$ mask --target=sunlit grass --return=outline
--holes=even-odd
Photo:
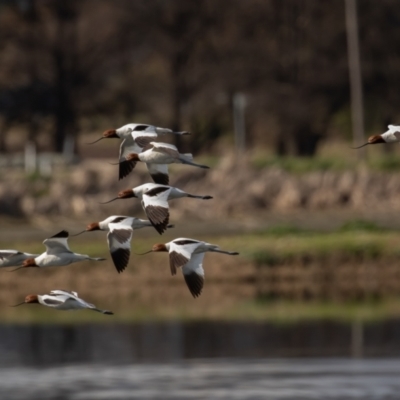
[[[344,254],[349,256],[371,258],[400,255],[400,249],[397,244],[400,240],[400,231],[383,228],[370,221],[354,220],[346,223],[336,231],[330,232],[323,232],[302,229],[291,225],[277,225],[264,230],[252,233],[234,234],[221,236],[207,235],[199,235],[198,239],[218,244],[223,248],[240,251],[241,255],[252,260],[257,260],[264,253],[267,259],[271,254],[279,258],[289,258],[303,255],[320,256],[328,256],[332,254]],[[94,233],[86,233],[75,238],[71,236],[69,243],[72,250],[76,252],[93,256],[101,256],[109,258],[108,250],[105,233],[98,232]],[[26,242],[22,243],[13,241],[1,243],[3,248],[15,248],[34,253],[40,253],[44,251],[44,246],[39,242]],[[156,240],[151,237],[142,237],[136,236],[132,243],[132,251],[138,253],[149,250]]]
[[[268,156],[258,154],[250,158],[250,164],[255,168],[261,170],[261,169],[274,167],[282,169],[289,173],[296,174],[303,174],[315,171],[343,171],[356,169],[358,166],[363,165],[372,170],[387,172],[395,172],[400,170],[400,158],[397,156],[386,156],[368,159],[365,163],[361,163],[356,159],[352,160],[348,160],[336,157],[335,158],[331,158],[319,156],[311,157],[302,157],[286,156],[282,157]]]
[[[349,302],[340,303],[319,301],[311,302],[305,302],[281,300],[275,301],[255,301],[243,303],[236,306],[232,309],[227,311],[224,315],[227,319],[242,320],[266,320],[278,323],[287,323],[305,320],[323,319],[328,320],[339,320],[350,321],[355,320],[370,321],[381,320],[400,316],[400,298],[392,298],[379,301]]]
[[[400,317],[400,298],[390,298],[383,300],[376,301],[348,302],[312,301],[308,302],[283,300],[265,301],[260,300],[237,302],[233,306],[217,307],[217,312],[196,309],[194,305],[188,306],[164,307],[160,306],[154,307],[118,307],[113,309],[115,315],[109,316],[88,310],[70,311],[61,311],[45,308],[38,305],[28,305],[19,307],[16,313],[12,307],[2,313],[2,323],[72,324],[91,323],[123,323],[176,320],[187,321],[267,321],[275,323],[291,323],[306,320],[334,320],[351,321],[355,320],[368,321],[374,321]]]
[[[306,156],[301,157],[292,155],[278,156],[272,153],[270,149],[257,148],[250,150],[248,155],[250,165],[259,170],[273,167],[282,169],[289,173],[298,175],[316,171],[343,171],[350,170],[354,171],[360,167],[372,170],[386,172],[395,172],[400,170],[400,158],[398,146],[392,147],[392,152],[388,154],[384,152],[385,147],[377,145],[365,148],[367,155],[363,161],[359,159],[357,151],[350,148],[351,144],[343,141],[328,141],[322,143],[317,153],[313,156],[308,157]]]
[[[292,156],[278,157],[274,156],[266,157],[259,154],[250,159],[251,165],[257,169],[260,169],[274,167],[280,168],[289,173],[300,174],[315,171],[328,171],[326,170],[342,171],[354,167],[355,163],[348,162],[344,160],[337,158],[305,157],[290,157]]]
[[[263,232],[256,234],[247,234],[236,237],[223,238],[219,243],[241,250],[241,254],[257,262],[262,262],[262,257],[265,257],[266,262],[278,259],[283,260],[305,255],[315,257],[328,256],[334,254],[341,254],[350,257],[355,257],[374,258],[388,256],[396,256],[400,253],[395,243],[400,239],[400,232],[394,231],[358,231],[356,236],[352,230],[326,233],[318,232],[295,231],[286,233],[271,231]]]

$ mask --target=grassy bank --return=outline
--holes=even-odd
[[[167,254],[150,254],[142,257],[132,254],[130,265],[124,273],[117,274],[110,260],[104,233],[99,232],[69,239],[72,250],[90,255],[108,257],[107,261],[100,263],[85,262],[59,268],[20,270],[13,273],[0,270],[0,298],[3,322],[77,323],[87,321],[136,321],[173,319],[194,320],[268,320],[281,323],[304,319],[324,318],[350,320],[354,319],[373,320],[400,316],[400,269],[398,265],[400,232],[382,228],[366,221],[353,221],[332,232],[322,232],[298,229],[292,226],[277,226],[258,232],[220,236],[207,235],[199,238],[219,245],[223,248],[242,252],[238,258],[209,253],[205,259],[206,282],[202,296],[196,300],[191,297],[181,276],[170,277]],[[59,312],[32,305],[13,309],[7,305],[19,303],[27,293],[44,293],[55,288],[77,290],[83,298],[101,307],[115,311],[115,317],[108,317],[88,311],[76,312]],[[138,253],[148,250],[160,237],[142,237],[138,233],[133,243],[133,251]],[[32,252],[42,252],[42,244],[35,242],[24,243],[12,241],[2,243],[3,248],[16,248]],[[169,231],[162,240],[170,240],[175,236]]]

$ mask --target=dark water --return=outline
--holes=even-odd
[[[322,322],[314,322],[285,325],[273,325],[265,323],[156,323],[125,325],[24,326],[0,325],[0,399],[59,400],[82,399],[273,399],[400,399],[400,321],[394,320],[368,325]],[[357,359],[350,356],[364,356]]]
[[[53,325],[0,325],[0,367],[23,366],[46,366],[83,363],[87,364],[108,363],[120,364],[127,363],[158,362],[172,362],[202,358],[268,358],[291,357],[350,357],[355,355],[369,357],[400,357],[400,319],[370,324],[357,324],[330,322],[306,322],[283,325],[276,325],[268,323],[240,322],[225,323],[211,322],[184,323],[178,322],[129,324]]]

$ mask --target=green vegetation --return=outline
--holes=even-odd
[[[257,263],[264,263],[268,265],[276,265],[303,257],[322,258],[333,254],[349,258],[375,259],[381,257],[390,257],[399,255],[399,249],[395,244],[400,238],[400,232],[380,227],[372,222],[359,220],[355,220],[346,223],[335,232],[321,232],[304,230],[293,226],[285,225],[272,227],[257,233],[242,235],[238,238],[234,237],[229,238],[230,243],[225,243],[226,246],[239,246],[242,250],[242,254]]]
[[[234,263],[229,266],[231,275],[227,278],[219,275],[214,278],[208,273],[204,295],[193,301],[189,296],[180,275],[171,278],[166,267],[167,259],[165,254],[150,255],[140,258],[132,253],[132,264],[120,277],[112,268],[110,260],[103,263],[85,263],[60,269],[52,268],[45,271],[19,271],[12,275],[2,271],[2,291],[10,291],[11,303],[17,303],[26,292],[14,283],[16,278],[27,279],[34,274],[39,274],[42,280],[40,284],[35,280],[36,287],[28,290],[47,290],[54,286],[52,282],[62,282],[66,286],[80,287],[82,297],[100,307],[112,309],[116,316],[107,317],[89,311],[69,312],[59,312],[36,306],[23,306],[17,309],[2,307],[3,322],[44,323],[124,322],[179,319],[184,320],[267,320],[278,323],[288,323],[305,319],[363,320],[367,321],[400,316],[400,299],[393,291],[387,296],[362,291],[365,285],[373,284],[381,272],[375,265],[383,265],[387,260],[395,270],[400,251],[397,245],[400,241],[400,231],[387,229],[366,220],[356,220],[348,222],[334,232],[322,232],[301,229],[290,225],[277,226],[258,232],[215,237],[207,236],[198,238],[215,243],[226,249],[239,249],[242,255],[233,259]],[[256,284],[267,284],[271,272],[277,279],[282,265],[289,272],[291,267],[308,271],[311,264],[317,274],[324,271],[325,267],[332,272],[339,266],[346,275],[347,281],[357,279],[357,274],[343,266],[342,262],[362,268],[366,265],[371,274],[358,289],[367,294],[356,300],[309,300],[283,299]],[[71,247],[75,251],[110,259],[102,233],[71,238]],[[155,240],[151,237],[141,238],[138,234],[133,243],[133,251],[139,253],[148,250]],[[41,243],[11,243],[3,243],[5,248],[23,248],[27,251],[42,252]],[[220,256],[208,256],[206,270],[211,271],[218,266],[211,262]],[[280,280],[290,286],[298,284],[290,280]],[[308,275],[318,284],[319,275]],[[257,276],[264,276],[264,283],[257,282]],[[225,301],[226,290],[230,291],[229,301]],[[105,297],[103,290],[110,290]],[[304,279],[298,283],[304,286]],[[224,265],[222,271],[228,266]]]
[[[241,304],[226,313],[224,318],[236,320],[268,320],[275,323],[290,323],[303,320],[314,320],[318,319],[351,321],[355,320],[370,321],[382,320],[400,316],[400,298],[391,298],[382,301],[346,302],[341,303],[335,302],[312,302],[278,301],[255,301]]]
[[[338,171],[355,170],[361,166],[372,170],[386,172],[395,172],[400,170],[400,158],[398,154],[390,155],[375,152],[370,154],[365,162],[360,162],[353,150],[347,148],[346,144],[342,143],[331,151],[323,151],[318,155],[313,157],[275,156],[259,150],[250,156],[250,164],[257,170],[274,167],[282,169],[286,172],[299,175],[316,171]]]
[[[249,260],[269,264],[274,264],[283,260],[289,261],[295,258],[307,256],[312,257],[325,257],[333,254],[366,259],[375,259],[381,257],[396,257],[400,255],[400,231],[381,227],[373,222],[362,220],[353,220],[346,223],[336,231],[330,232],[323,232],[302,229],[292,225],[279,225],[254,233],[238,234],[216,237],[210,235],[197,237],[199,239],[220,244],[221,247],[231,249],[240,249],[241,255]],[[104,236],[100,233],[80,235],[79,239],[71,238],[71,245],[74,251],[92,255],[109,257]],[[3,248],[23,248],[29,252],[43,252],[43,245],[39,243],[3,242]],[[133,244],[133,251],[139,253],[150,249],[154,241],[153,237],[135,237]]]
[[[338,158],[308,157],[295,157],[291,156],[283,157],[268,156],[256,155],[250,160],[253,167],[257,169],[262,169],[268,167],[277,167],[282,169],[289,173],[301,174],[313,171],[325,171],[329,170],[342,171],[356,166],[356,163],[353,164],[345,160]]]
[[[12,307],[2,313],[2,321],[23,324],[27,323],[50,324],[62,323],[67,324],[96,323],[135,322],[176,320],[191,321],[197,320],[240,321],[268,321],[279,324],[291,323],[303,320],[334,320],[351,321],[355,320],[366,321],[374,321],[400,317],[400,297],[381,300],[342,302],[314,302],[279,300],[258,300],[241,302],[229,307],[219,307],[217,313],[195,310],[193,304],[179,305],[173,308],[167,307],[132,307],[122,306],[108,307],[116,313],[112,316],[107,316],[87,310],[73,311],[58,311],[34,305],[20,306],[17,313]]]
[[[343,225],[339,230],[339,232],[357,232],[361,231],[372,232],[380,232],[389,231],[389,229],[384,227],[378,226],[375,222],[357,219],[355,220],[351,220],[343,224]]]
[[[400,158],[396,155],[386,155],[385,157],[377,158],[379,159],[371,160],[368,164],[370,168],[380,170],[382,171],[395,172],[400,170]]]

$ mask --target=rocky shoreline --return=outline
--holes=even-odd
[[[186,217],[194,219],[227,218],[237,215],[256,216],[260,211],[287,212],[299,210],[319,210],[342,209],[362,211],[368,211],[371,207],[396,211],[400,209],[400,174],[374,171],[363,168],[343,171],[317,171],[300,174],[289,173],[277,167],[257,169],[245,160],[238,163],[234,156],[227,156],[215,167],[207,171],[175,166],[172,176],[171,185],[179,187],[192,194],[212,195],[216,201],[201,202],[201,208],[196,200],[182,200],[173,209],[175,219]],[[117,169],[110,168],[109,160],[93,160],[87,159],[79,164],[67,167],[56,167],[49,178],[37,176],[27,176],[22,170],[3,169],[0,182],[0,215],[17,217],[32,218],[36,216],[49,217],[64,215],[77,219],[85,215],[102,216],[112,214],[138,213],[142,209],[138,201],[122,200],[112,205],[99,205],[98,203],[113,198],[119,190],[133,187],[150,180],[146,170],[140,165],[131,175],[118,183]]]

